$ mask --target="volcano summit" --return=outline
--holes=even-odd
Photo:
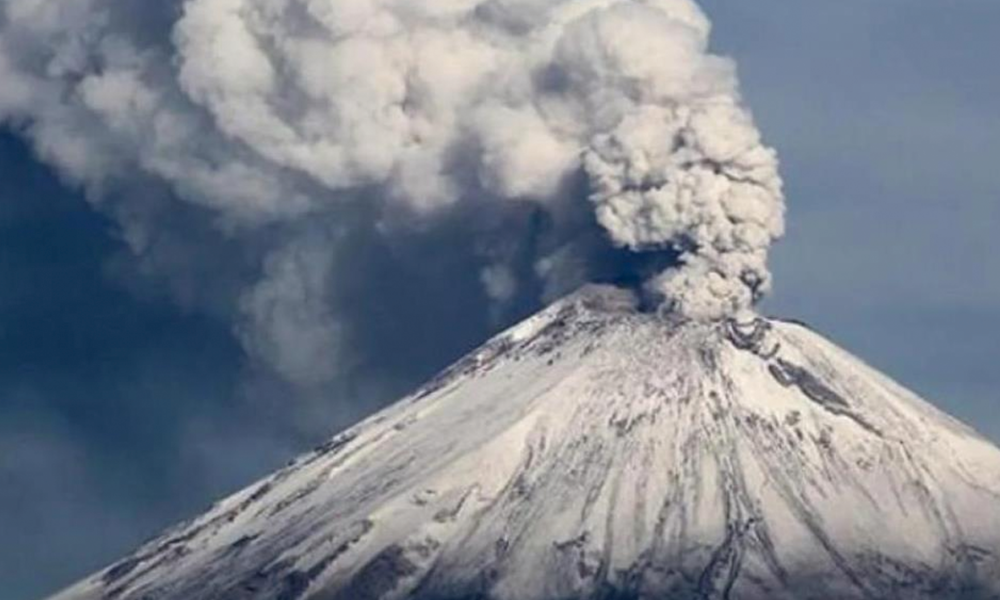
[[[997,598],[1000,593],[1000,450],[801,324],[772,320],[683,322],[637,310],[629,292],[590,286],[494,338],[398,404],[370,418],[272,476],[218,504],[210,512],[165,534],[113,566],[57,596],[58,600],[221,599],[461,599],[548,600],[585,598],[881,599]]]

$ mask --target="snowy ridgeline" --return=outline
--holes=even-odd
[[[592,287],[560,302],[487,343],[408,398],[341,435],[266,480],[218,504],[211,512],[164,534],[129,557],[58,596],[59,600],[220,599],[274,600],[375,598],[556,600],[577,598],[890,599],[1000,598],[1000,449],[801,325],[761,320],[744,323],[681,323],[637,311],[626,293]]]

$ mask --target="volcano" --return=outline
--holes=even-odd
[[[923,599],[1000,597],[1000,449],[801,324],[757,317],[708,323],[680,320],[638,310],[632,293],[608,287],[588,287],[492,339],[415,392],[269,477],[140,548],[136,553],[55,597],[61,600],[336,600],[395,599],[442,600],[687,599]]]

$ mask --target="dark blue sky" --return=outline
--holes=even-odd
[[[817,2],[797,0],[705,0],[703,5],[716,23],[715,48],[738,58],[747,97],[768,139],[781,152],[790,208],[789,235],[773,256],[778,293],[765,305],[769,312],[803,319],[997,441],[1000,436],[1000,242],[1000,170],[993,165],[1000,153],[1000,79],[994,62],[1000,55],[1000,4],[992,0],[904,0]],[[114,225],[91,210],[78,192],[65,187],[10,133],[0,136],[0,533],[0,590],[12,600],[36,598],[116,558],[147,536],[272,468],[313,441],[279,416],[269,399],[247,402],[244,357],[226,322],[180,309],[153,285],[136,287]],[[389,364],[401,389],[456,353],[468,340],[452,335],[444,350],[412,369]],[[281,399],[282,387],[268,384],[255,395]],[[333,418],[328,428],[340,427],[364,411]]]

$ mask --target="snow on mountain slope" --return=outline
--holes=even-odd
[[[399,598],[548,600],[572,598],[903,599],[1000,597],[1000,450],[802,325],[760,319],[746,324],[677,322],[635,310],[626,292],[588,287],[492,340],[407,398],[348,431],[264,481],[218,504],[208,514],[164,534],[126,559],[56,597],[60,600],[265,599],[270,600]]]

